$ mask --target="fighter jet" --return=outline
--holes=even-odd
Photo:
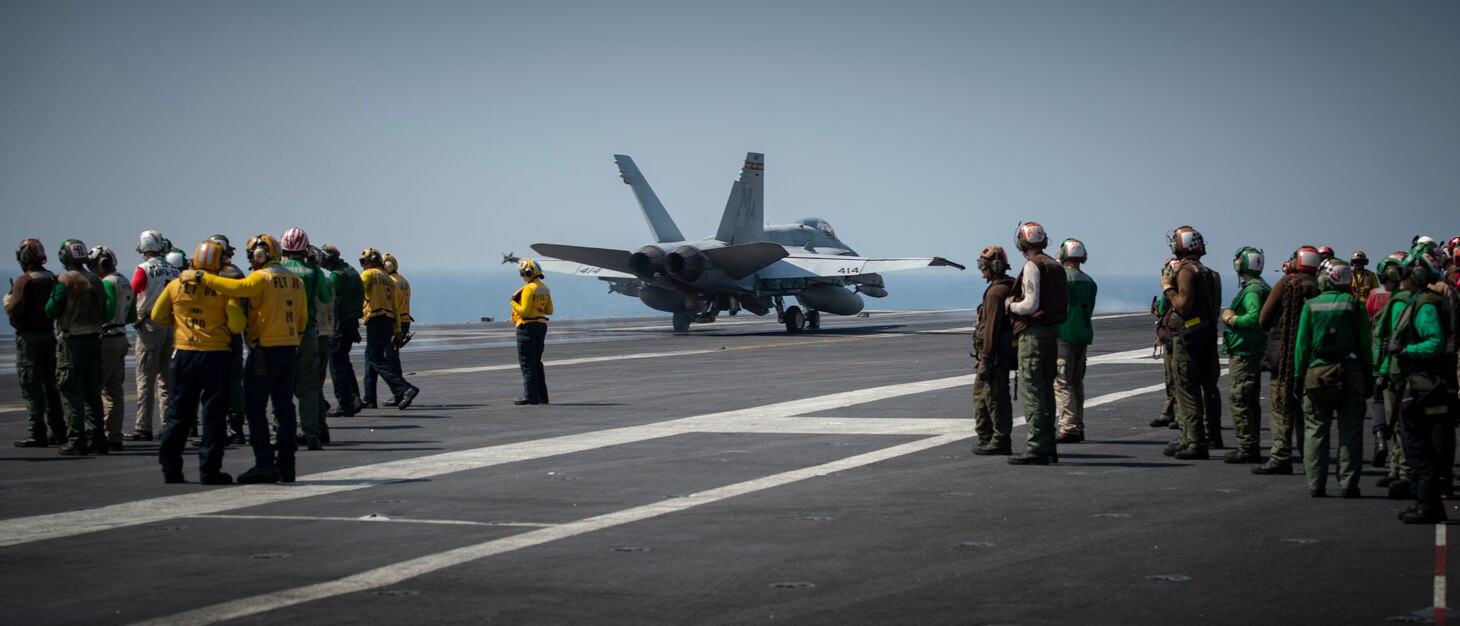
[[[879,298],[887,295],[882,273],[934,266],[965,267],[942,258],[872,258],[859,256],[837,237],[831,225],[821,218],[803,218],[786,225],[764,225],[763,194],[764,154],[748,152],[739,180],[733,183],[718,230],[713,237],[688,242],[629,155],[614,155],[623,181],[633,189],[654,241],[634,251],[543,243],[532,244],[531,249],[548,258],[539,260],[545,271],[595,277],[608,283],[609,291],[639,298],[647,307],[673,314],[672,328],[677,332],[687,332],[691,323],[711,323],[723,312],[734,315],[742,309],[763,317],[773,309],[789,333],[820,327],[820,312],[848,316],[863,311],[862,295]],[[787,296],[794,297],[799,305],[785,306]]]

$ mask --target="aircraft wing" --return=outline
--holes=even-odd
[[[964,269],[961,265],[940,257],[920,258],[873,258],[849,256],[794,253],[758,272],[761,279],[831,277],[847,277],[940,266],[949,266]]]

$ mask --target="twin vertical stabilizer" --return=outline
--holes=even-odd
[[[764,172],[764,154],[751,152],[747,154],[740,179],[733,184],[715,239],[732,245],[759,242],[764,240],[763,178]]]
[[[625,155],[615,155],[615,159],[625,183],[631,186],[640,205],[652,235],[657,243],[685,241],[684,237],[648,183],[644,178],[631,158]]]

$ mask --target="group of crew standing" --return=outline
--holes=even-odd
[[[1283,277],[1270,287],[1263,278],[1264,252],[1246,245],[1233,254],[1240,289],[1228,307],[1221,308],[1221,276],[1200,262],[1207,249],[1199,231],[1184,225],[1170,234],[1171,257],[1162,266],[1159,297],[1153,301],[1158,349],[1164,354],[1167,397],[1163,412],[1151,425],[1181,430],[1163,453],[1182,460],[1208,460],[1211,450],[1223,448],[1220,352],[1228,355],[1228,405],[1237,446],[1221,458],[1228,464],[1253,464],[1252,474],[1290,476],[1299,446],[1310,496],[1327,496],[1331,430],[1338,425],[1338,492],[1345,498],[1358,498],[1366,399],[1373,398],[1375,445],[1373,464],[1389,470],[1378,482],[1392,498],[1416,501],[1399,516],[1404,523],[1431,524],[1446,520],[1441,495],[1453,494],[1456,419],[1460,414],[1460,366],[1456,357],[1456,329],[1460,324],[1460,236],[1442,246],[1429,237],[1415,237],[1408,250],[1387,255],[1371,273],[1366,253],[1358,250],[1345,263],[1327,247],[1300,246],[1282,265]],[[1011,464],[1057,463],[1056,444],[1082,441],[1083,370],[1095,287],[1078,267],[1086,260],[1084,244],[1067,239],[1058,252],[1066,273],[1042,251],[1046,238],[1041,226],[1021,224],[1015,243],[1028,259],[1017,282],[1006,274],[1008,262],[1001,247],[985,248],[978,264],[988,282],[975,331],[975,454],[1011,455]],[[1013,455],[1009,442],[1011,408],[1008,390],[1009,370],[1018,369],[1029,443],[1024,454]],[[1260,452],[1261,374],[1269,371],[1269,452],[1265,461]],[[1059,395],[1059,434],[1054,436],[1050,398]]]
[[[88,248],[76,238],[62,242],[59,255],[64,271],[59,277],[47,270],[45,248],[37,238],[22,241],[16,253],[22,272],[5,297],[5,310],[17,334],[17,371],[29,416],[29,437],[14,442],[17,447],[59,446],[61,455],[105,454],[123,449],[124,441],[152,441],[155,423],[161,426],[158,455],[165,483],[185,483],[182,455],[190,434],[198,435],[199,483],[230,484],[234,478],[221,470],[227,444],[251,444],[255,465],[238,477],[240,483],[294,482],[298,436],[311,451],[331,442],[326,417],[347,417],[376,406],[375,381],[377,373],[393,394],[385,404],[407,409],[420,391],[402,378],[398,350],[410,339],[410,288],[392,256],[367,247],[361,254],[358,274],[333,246],[313,247],[304,231],[294,227],[277,239],[265,233],[250,238],[244,250],[252,272],[247,275],[232,262],[235,250],[225,235],[214,235],[197,246],[191,260],[154,229],[142,232],[135,249],[143,258],[129,282],[119,273],[117,255],[105,245]],[[133,429],[123,434],[123,389],[128,326],[135,327],[137,405]],[[365,377],[363,398],[349,355],[363,321],[366,330]],[[327,367],[337,404],[332,410],[322,390]],[[161,420],[154,420],[159,404],[165,412]]]

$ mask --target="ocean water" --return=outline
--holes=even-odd
[[[491,317],[498,321],[510,319],[509,298],[522,283],[516,272],[498,271],[472,272],[455,270],[422,272],[408,275],[412,285],[412,315],[418,324],[477,322],[483,317]],[[986,283],[977,272],[941,268],[889,274],[884,277],[890,294],[885,298],[864,298],[867,310],[922,310],[975,309],[980,302]],[[607,283],[592,278],[550,274],[545,280],[552,290],[555,312],[554,319],[574,319],[616,317],[663,317],[668,324],[669,314],[650,309],[634,297],[608,293]],[[1090,273],[1099,286],[1097,313],[1144,311],[1149,309],[1151,298],[1160,293],[1156,278],[1150,276],[1104,275]]]

